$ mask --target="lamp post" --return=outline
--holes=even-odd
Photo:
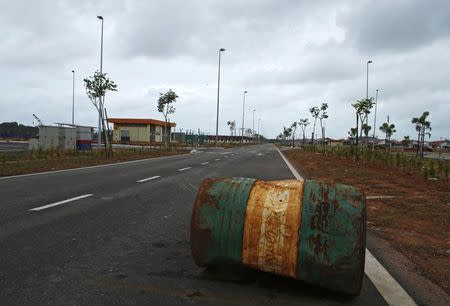
[[[253,113],[252,124],[252,131],[253,135],[255,131],[254,124],[255,126],[255,113],[256,109],[253,109]],[[253,138],[255,138],[254,135]],[[254,140],[253,141],[254,143]]]
[[[75,84],[75,70],[72,70],[73,80],[73,84],[72,101],[72,125],[74,125],[74,112],[75,96],[74,92]]]
[[[242,128],[241,139],[241,143],[244,143],[244,128],[245,112],[245,100],[247,92],[246,89],[243,93],[243,104],[242,121]]]
[[[366,99],[368,99],[368,89],[369,71],[369,64],[373,62],[370,60],[368,60],[366,66]],[[356,113],[356,146],[358,146],[359,136],[359,115],[357,111]]]
[[[218,73],[218,77],[217,96],[217,100],[216,119],[216,134],[215,143],[216,147],[218,143],[218,133],[219,115],[219,106],[220,88],[220,75],[221,57],[221,53],[225,51],[225,49],[224,48],[220,48],[219,51],[219,56]]]
[[[366,99],[368,99],[368,91],[369,75],[369,64],[373,62],[370,60],[368,61],[367,62],[366,77]]]
[[[375,136],[376,124],[377,108],[377,102],[379,89],[376,89],[375,104],[374,121],[374,127],[372,141],[372,150],[374,151],[375,146],[374,143]]]
[[[102,124],[102,122],[101,124],[102,116],[102,112],[103,106],[102,97],[100,97],[99,100],[98,109],[99,113],[98,124],[98,142],[99,148],[101,145]],[[100,60],[100,74],[102,74],[103,54],[103,26],[104,20],[102,16],[97,16],[97,17],[101,22],[101,41]]]
[[[257,141],[258,145],[260,142],[260,124],[261,118],[259,118],[258,121],[258,129],[257,133],[258,137],[257,135],[258,139],[258,143]]]

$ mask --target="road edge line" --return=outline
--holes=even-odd
[[[366,247],[365,273],[377,289],[384,299],[389,305],[417,305],[410,295],[405,290],[379,262],[370,252]],[[303,180],[303,179],[298,172],[279,149],[275,146],[280,155],[294,176],[299,180]]]

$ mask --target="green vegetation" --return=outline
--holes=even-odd
[[[6,152],[0,153],[0,176],[5,176],[56,170],[83,167],[131,160],[135,160],[163,156],[168,156],[186,153],[187,151],[176,146],[171,146],[169,150],[162,148],[152,148],[143,146],[139,148],[127,149],[114,149],[114,155],[106,158],[103,150],[92,150],[88,151],[70,150],[59,150],[55,149],[18,152]]]
[[[101,124],[99,133],[99,137],[102,137],[105,148],[106,157],[109,158],[113,156],[112,141],[111,136],[112,134],[108,126],[105,121],[106,117],[107,117],[105,107],[104,109],[105,101],[105,96],[108,91],[117,91],[117,85],[113,81],[106,77],[107,74],[96,71],[93,76],[84,79],[84,84],[87,95],[93,105],[96,109],[101,119]]]
[[[307,152],[321,153],[327,155],[332,155],[340,158],[349,159],[353,159],[363,164],[368,163],[374,163],[380,165],[395,167],[398,171],[402,171],[405,173],[419,173],[426,178],[443,179],[448,181],[449,175],[450,161],[442,159],[426,159],[413,155],[402,152],[391,153],[390,151],[380,150],[356,150],[356,146],[328,147],[310,146],[306,146],[302,149]]]
[[[175,107],[171,104],[176,102],[177,98],[179,98],[179,96],[171,89],[165,93],[160,93],[160,96],[157,103],[157,108],[158,112],[162,113],[164,117],[165,121],[163,140],[166,147],[167,148],[168,147],[167,130],[168,117],[170,113],[171,114],[175,113]]]

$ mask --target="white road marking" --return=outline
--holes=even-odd
[[[93,196],[93,194],[86,194],[84,195],[83,195],[72,198],[57,202],[42,206],[30,209],[30,211],[38,211],[42,210],[56,206],[68,203],[74,201],[89,197]]]
[[[370,252],[367,248],[366,253],[365,272],[366,274],[389,305],[404,305],[408,306],[417,305],[414,301],[402,287],[376,259]]]
[[[201,165],[205,165],[209,163],[210,162],[205,162],[201,163]]]
[[[147,178],[136,181],[138,183],[146,182],[147,181],[156,179],[160,177],[161,176],[153,176],[148,178]]]
[[[367,248],[366,251],[365,273],[389,305],[417,305],[414,301],[402,287],[376,259],[370,252]],[[295,177],[300,180],[304,180],[297,171],[277,147],[276,148],[283,159]]]
[[[192,168],[193,167],[184,167],[186,168],[182,168],[177,171],[181,172]]]
[[[288,167],[291,171],[296,179],[300,180],[304,180],[304,179],[297,171],[277,147],[275,147],[278,151],[281,156],[287,165]]]
[[[215,161],[219,161],[220,159],[221,158],[216,158]]]

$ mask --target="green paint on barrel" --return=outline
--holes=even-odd
[[[358,294],[361,288],[364,271],[365,248],[366,214],[365,197],[355,188],[341,184],[329,185],[313,181],[305,181],[302,216],[300,234],[297,273],[298,278],[307,282],[352,294]]]
[[[191,227],[191,239],[192,251],[197,264],[201,265],[205,265],[216,262],[240,262],[242,251],[242,241],[246,209],[249,196],[256,179],[239,178],[234,179],[212,180],[203,183],[201,189],[197,198],[192,219],[192,223],[197,225]]]

